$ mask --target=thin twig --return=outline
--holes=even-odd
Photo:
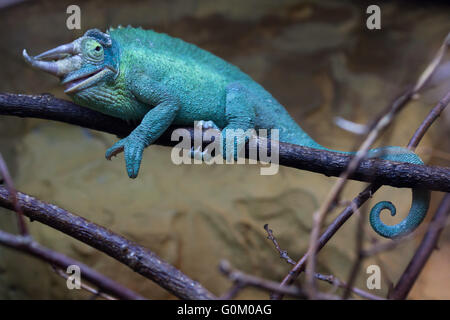
[[[290,286],[280,287],[278,282],[273,281],[257,277],[252,275],[246,274],[240,271],[233,269],[230,264],[226,261],[221,261],[219,266],[219,270],[231,280],[235,284],[240,284],[232,288],[234,291],[234,295],[236,295],[238,290],[241,290],[246,287],[253,287],[267,291],[272,292],[276,292],[281,294],[290,296],[298,298],[306,298],[307,296],[304,291],[300,288],[296,286]],[[332,295],[328,294],[320,293],[320,299],[328,299],[332,300],[339,299],[339,297]]]
[[[440,115],[450,102],[450,90],[438,103],[430,112],[422,123],[416,131],[411,139],[408,144],[408,148],[412,150],[416,150],[415,149],[427,131],[433,123]]]
[[[231,300],[235,298],[240,292],[240,291],[244,289],[245,286],[242,283],[238,282],[234,282],[231,288],[221,296],[217,299],[222,300]]]
[[[117,283],[109,278],[85,265],[78,261],[44,247],[34,241],[29,237],[18,235],[13,235],[0,230],[0,244],[26,253],[57,267],[65,270],[72,265],[76,265],[79,267],[82,278],[101,288],[102,291],[109,293],[121,299],[126,299],[139,300],[144,298],[131,290]]]
[[[344,292],[342,298],[347,300],[354,288],[354,285],[363,260],[362,250],[363,252],[363,244],[365,232],[365,211],[358,210],[360,209],[354,207],[352,212],[356,212],[358,219],[356,233],[356,243],[355,247],[356,257],[350,272],[350,275],[347,281]]]
[[[84,290],[92,294],[94,298],[101,297],[107,300],[118,300],[112,296],[107,294],[92,287],[88,285],[81,281],[80,286],[83,290]],[[59,268],[58,268],[54,266],[53,267],[54,272],[64,279],[69,279],[69,275]]]
[[[23,214],[22,210],[18,203],[16,194],[16,190],[14,186],[13,181],[10,174],[1,152],[0,153],[0,175],[3,176],[3,180],[5,183],[11,196],[11,200],[13,204],[14,211],[16,212],[19,232],[22,236],[27,237],[25,236],[30,236]]]
[[[424,87],[431,78],[434,73],[441,62],[447,51],[450,46],[450,34],[449,32],[444,40],[439,49],[432,60],[428,65],[424,72],[423,71],[421,75],[417,81],[413,91],[417,93],[418,92]]]
[[[274,235],[272,230],[268,228],[268,223],[264,227],[264,228],[268,234],[268,239],[272,241],[281,258],[285,260],[287,263],[296,265],[296,262],[290,258],[286,250],[283,250],[280,246]],[[348,286],[336,277],[332,275],[323,275],[319,273],[315,274],[316,279],[327,282],[337,287],[344,288]],[[384,298],[368,293],[363,290],[356,288],[352,288],[352,291],[356,294],[364,298],[372,300],[384,300]]]
[[[415,231],[403,237],[397,239],[393,239],[389,241],[381,241],[377,243],[371,247],[362,251],[361,253],[364,258],[373,256],[379,254],[379,253],[388,251],[392,250],[396,248],[402,243],[406,242],[412,239],[416,236],[417,232]]]
[[[265,224],[264,227],[268,235],[267,238],[272,241],[276,249],[280,255],[280,258],[284,259],[287,263],[295,265],[297,263],[292,259],[290,258],[286,250],[282,250],[278,242],[273,234],[273,232],[270,228],[269,230],[268,224]]]
[[[350,287],[344,282],[343,282],[338,278],[332,275],[325,275],[318,273],[315,274],[316,279],[327,282],[337,287],[344,288]],[[356,294],[363,298],[370,300],[385,300],[384,298],[371,294],[365,291],[355,287],[352,287],[352,291]]]
[[[354,207],[358,208],[370,198],[373,191],[381,186],[370,185],[356,197],[352,201],[353,204],[349,205],[334,219],[321,236],[318,241],[318,245],[317,250],[320,251],[325,245],[334,235],[346,221],[350,218],[354,211]],[[302,257],[290,271],[285,277],[280,284],[280,286],[284,286],[292,284],[301,272],[304,271],[305,266],[308,256],[308,251]],[[280,299],[283,297],[280,295],[273,295],[272,299]]]

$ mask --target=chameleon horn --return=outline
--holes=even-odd
[[[39,60],[44,59],[60,59],[68,55],[73,55],[78,53],[75,45],[72,41],[72,43],[65,44],[52,49],[40,54],[37,56],[35,56],[35,59]]]
[[[25,49],[23,51],[23,56],[25,59],[31,66],[57,76],[60,76],[59,70],[58,66],[56,62],[45,61],[37,60],[36,58],[30,57],[27,53]]]

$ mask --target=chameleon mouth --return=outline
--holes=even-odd
[[[64,92],[67,94],[71,93],[75,93],[85,88],[90,84],[96,83],[99,80],[105,75],[110,72],[111,72],[111,70],[107,68],[102,68],[90,73],[71,80],[67,82],[62,82],[65,86],[66,90]]]

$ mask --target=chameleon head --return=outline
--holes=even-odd
[[[118,74],[118,66],[119,64],[117,51],[109,34],[104,33],[96,29],[90,29],[83,36],[70,43],[62,45],[38,55],[34,57],[28,55],[25,49],[23,51],[23,56],[30,65],[40,70],[47,72],[60,78],[61,82],[66,88],[65,93],[73,95],[80,91],[98,84],[115,79]]]

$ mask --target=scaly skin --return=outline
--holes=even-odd
[[[103,33],[97,29],[90,30],[82,37],[69,44],[58,47],[33,58],[24,51],[24,57],[32,66],[58,76],[66,87],[66,92],[76,103],[103,113],[123,119],[141,122],[130,135],[114,144],[106,153],[107,160],[124,150],[127,171],[130,178],[137,178],[144,148],[152,144],[171,124],[190,125],[199,120],[211,121],[224,132],[229,129],[278,129],[280,141],[318,149],[329,150],[316,142],[304,132],[272,95],[238,68],[204,50],[168,35],[129,27],[120,28]],[[387,208],[394,216],[396,208],[389,202],[383,201],[374,206],[370,214],[370,221],[374,231],[387,238],[400,237],[413,231],[423,220],[428,209],[430,193],[424,190],[413,189],[413,202],[407,217],[397,225],[387,226],[380,220],[380,212]],[[369,156],[394,161],[423,164],[420,158],[409,150],[398,147],[385,147],[369,151]],[[224,149],[224,157],[234,156],[234,150]],[[245,143],[245,137],[237,137],[237,143]],[[334,152],[345,153],[340,151],[330,150]]]

